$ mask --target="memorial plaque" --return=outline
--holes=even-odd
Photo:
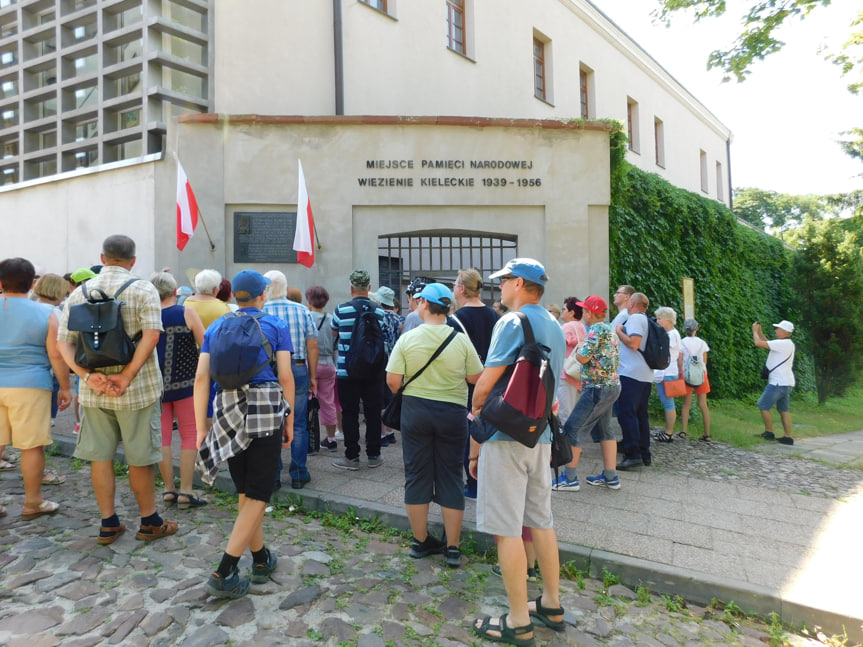
[[[296,225],[296,212],[234,212],[234,263],[297,263],[297,252],[292,249]]]

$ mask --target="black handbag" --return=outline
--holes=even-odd
[[[308,402],[307,415],[308,445],[308,453],[313,454],[319,451],[321,442],[320,433],[319,413],[320,407],[319,401],[317,397],[311,396]]]
[[[391,400],[382,413],[381,419],[383,424],[395,430],[400,430],[401,426],[401,410],[402,406],[403,392],[408,385],[414,380],[442,353],[445,348],[459,332],[454,329],[433,354],[423,367],[401,386],[399,390],[393,396]]]
[[[570,439],[564,432],[560,420],[556,414],[551,414],[549,418],[549,426],[551,430],[552,439],[551,446],[551,466],[557,473],[557,469],[570,463],[573,459],[573,454]]]

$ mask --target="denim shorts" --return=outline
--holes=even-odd
[[[757,406],[760,410],[768,411],[775,405],[779,413],[789,412],[790,398],[790,394],[793,388],[790,386],[781,386],[772,384],[768,384],[758,401]]]
[[[611,426],[611,419],[612,407],[620,395],[621,385],[617,384],[612,386],[604,387],[585,386],[569,417],[564,424],[564,431],[573,446],[580,446],[578,439],[580,432],[589,431],[594,442],[599,442],[603,440],[614,440],[615,436]]]

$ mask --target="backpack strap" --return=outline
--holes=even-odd
[[[113,297],[115,299],[127,288],[134,283],[141,279],[134,277],[124,283],[115,293]]]
[[[267,313],[261,312],[255,313],[234,313],[234,316],[249,316],[254,319],[258,326],[262,340],[262,345],[264,349],[271,367],[276,368],[276,359],[270,342],[264,333],[259,320]]]
[[[535,343],[535,337],[528,317],[521,311],[517,311],[516,314],[520,321],[522,326],[524,335],[525,343]]]
[[[424,366],[402,385],[398,392],[398,393],[402,393],[409,384],[421,375],[426,368],[441,354],[446,347],[455,337],[459,331],[453,328],[449,335],[436,350]]]
[[[326,320],[327,316],[326,312],[325,314],[324,312],[321,320],[317,327],[317,330],[320,331],[323,326],[323,325]]]

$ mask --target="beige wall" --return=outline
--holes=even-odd
[[[468,0],[467,26],[468,58],[446,49],[445,5],[441,2],[391,1],[391,17],[354,0],[343,0],[344,70],[344,111],[351,115],[445,115],[550,119],[580,117],[579,67],[585,65],[593,70],[592,118],[627,119],[627,96],[639,103],[640,152],[629,152],[628,161],[649,172],[657,172],[675,185],[717,199],[715,164],[721,162],[724,172],[723,201],[728,203],[726,142],[732,136],[729,130],[620,30],[584,0]],[[241,0],[225,0],[216,4],[215,112],[228,114],[333,115],[335,110],[332,3],[297,0],[259,0],[266,9],[249,12]],[[535,29],[548,39],[550,102],[534,98],[532,41]],[[653,118],[664,121],[665,167],[656,165]],[[708,191],[701,191],[700,149],[707,153]]]
[[[0,192],[0,212],[2,216],[2,234],[0,238],[0,258],[19,256],[28,258],[44,272],[63,274],[83,266],[89,266],[100,263],[101,242],[111,234],[125,234],[136,240],[138,255],[135,273],[146,278],[155,268],[155,258],[164,246],[175,244],[173,227],[167,232],[154,229],[155,191],[158,163],[150,162],[99,172],[91,172],[58,181],[33,182],[18,188],[7,188]]]
[[[518,254],[542,259],[552,277],[548,298],[558,301],[569,294],[608,293],[608,252],[607,207],[609,200],[608,135],[601,127],[585,130],[534,127],[413,125],[359,124],[333,118],[322,124],[243,122],[194,123],[195,117],[179,123],[175,142],[217,247],[212,253],[200,228],[182,255],[169,248],[161,249],[156,262],[172,266],[179,273],[211,266],[229,276],[246,266],[263,271],[276,268],[284,271],[290,284],[303,288],[318,284],[328,287],[335,299],[347,297],[347,277],[354,267],[366,266],[377,285],[377,237],[384,234],[420,230],[461,230],[515,234],[519,240]],[[233,262],[232,221],[235,210],[294,211],[297,198],[297,157],[302,160],[322,247],[312,269],[292,264],[237,265]],[[534,165],[530,171],[452,170],[422,170],[423,160],[529,160]],[[415,187],[375,188],[359,186],[358,177],[413,177]],[[421,178],[472,177],[477,186],[465,188],[419,186]],[[413,160],[415,169],[394,171],[365,168],[367,160]],[[509,177],[509,187],[483,187],[482,178]],[[167,209],[159,208],[156,229],[174,226]],[[541,187],[517,187],[517,179],[541,178]],[[169,198],[160,197],[166,204],[173,201],[173,187]]]

